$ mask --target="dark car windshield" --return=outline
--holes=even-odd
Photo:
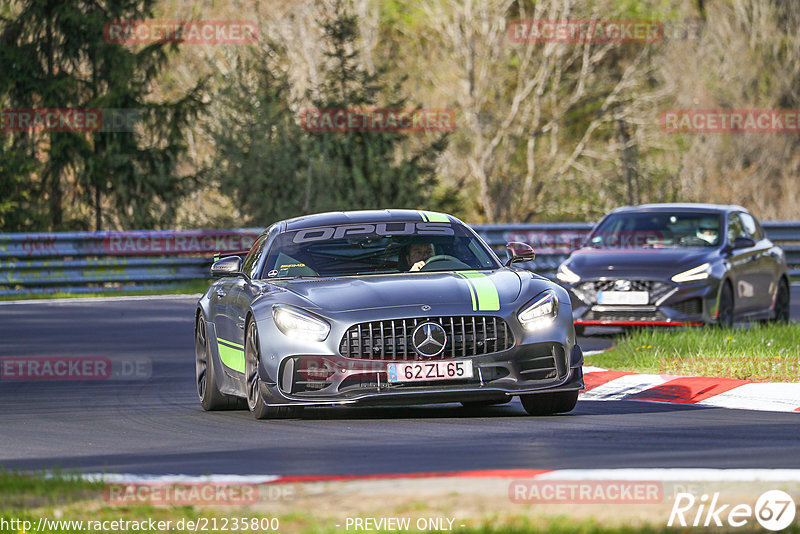
[[[619,213],[608,216],[593,232],[587,241],[586,246],[601,248],[656,248],[679,247],[714,247],[720,244],[722,221],[721,214],[702,212],[639,212],[637,213]]]
[[[390,222],[392,223],[355,224],[309,228],[285,232],[277,236],[269,251],[261,276],[268,278],[318,277],[396,273],[414,271],[428,272],[435,271],[494,269],[500,266],[486,248],[463,225],[450,223]]]

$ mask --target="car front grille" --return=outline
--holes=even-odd
[[[700,298],[696,297],[673,304],[667,304],[667,306],[684,315],[691,316],[702,315],[702,302]]]
[[[630,283],[630,291],[647,291],[649,294],[649,304],[654,304],[673,289],[673,286],[665,282],[649,280],[628,280]],[[587,281],[580,284],[574,289],[585,302],[592,304],[597,302],[598,294],[601,291],[615,291],[616,279],[607,280]]]
[[[427,322],[433,322],[442,326],[446,334],[445,350],[435,358],[423,357],[427,360],[464,357],[489,354],[507,350],[514,346],[514,336],[506,323],[501,317],[481,316],[445,316],[436,317],[410,318],[360,323],[349,328],[343,337],[340,346],[340,352],[344,357],[372,360],[414,360],[424,358],[416,353],[412,341],[412,334],[418,325]]]
[[[563,346],[559,344],[539,343],[524,348],[524,352],[519,356],[516,362],[517,370],[522,380],[543,380],[561,378],[565,378],[568,368],[568,364]]]
[[[591,310],[584,315],[580,320],[587,321],[639,321],[643,322],[652,321],[664,321],[668,319],[664,314],[657,310],[643,310],[627,309],[623,307],[618,307],[621,309],[608,309],[609,307],[603,311]]]

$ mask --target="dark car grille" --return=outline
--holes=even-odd
[[[666,282],[648,280],[628,280],[631,284],[630,291],[649,291],[649,304],[654,304],[674,288]],[[590,281],[584,282],[575,287],[576,292],[580,294],[587,303],[597,303],[597,296],[600,291],[614,291],[616,280],[606,280]]]
[[[416,326],[425,322],[436,322],[444,328],[447,339],[443,353],[432,359],[454,358],[488,354],[507,350],[514,346],[514,338],[510,329],[502,318],[488,316],[447,316],[437,317],[411,318],[361,323],[350,327],[340,343],[340,353],[346,357],[371,360],[414,360],[419,357],[414,348],[411,337]]]
[[[702,314],[702,302],[700,298],[692,298],[673,304],[666,305],[683,315],[694,316]]]
[[[585,321],[640,321],[644,322],[649,321],[664,321],[668,318],[659,311],[623,309],[598,311],[592,309],[581,319]]]
[[[551,344],[541,343],[525,347],[523,354],[521,354],[516,362],[517,369],[522,380],[542,380],[560,378],[565,377],[568,367],[563,346],[559,344]]]

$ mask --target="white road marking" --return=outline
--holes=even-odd
[[[580,396],[584,400],[619,400],[626,396],[640,392],[662,384],[667,381],[667,378],[657,375],[634,374],[632,375],[627,375],[617,378],[584,393]]]
[[[550,471],[530,477],[514,474],[516,470],[508,470],[508,475],[504,477],[503,470],[498,470],[498,478],[506,478],[512,476],[542,480],[577,481],[597,480],[612,481],[641,481],[748,482],[769,482],[800,481],[800,469],[717,469],[695,468],[613,468],[611,469],[567,469]],[[85,480],[112,483],[171,483],[175,484],[198,483],[237,483],[260,484],[274,482],[280,483],[283,477],[279,475],[237,475],[215,474],[203,476],[170,474],[166,475],[144,474],[123,474],[91,473],[80,476]],[[362,477],[354,477],[350,481],[354,482],[366,479],[375,480],[376,475],[366,475]],[[319,482],[331,482],[321,475]],[[409,476],[409,480],[419,478],[417,474]],[[335,481],[342,485],[348,481]],[[391,475],[391,479],[397,479],[396,475]],[[451,478],[446,475],[440,478]]]
[[[82,479],[93,482],[120,483],[132,484],[137,483],[170,483],[175,484],[198,483],[221,483],[260,484],[272,482],[282,478],[278,475],[240,475],[222,474],[200,475],[162,474],[163,475],[149,474],[141,474],[87,473],[80,475]]]
[[[660,481],[727,481],[750,482],[764,481],[768,482],[789,481],[800,481],[800,469],[715,469],[693,468],[634,468],[628,469],[574,469],[556,470],[538,475],[535,479],[554,480],[612,480],[641,481],[655,480]]]
[[[769,411],[794,411],[800,407],[800,383],[749,383],[729,390],[697,403],[699,405]]]

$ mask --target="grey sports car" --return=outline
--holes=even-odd
[[[582,352],[576,341],[569,295],[565,289],[529,271],[514,267],[513,262],[532,260],[534,251],[524,243],[509,243],[507,263],[503,264],[479,236],[455,217],[439,213],[408,210],[384,210],[316,214],[278,222],[259,235],[246,257],[230,256],[213,263],[212,274],[220,277],[199,300],[196,312],[196,380],[201,404],[205,410],[248,408],[256,418],[296,417],[304,406],[415,404],[459,402],[466,406],[501,404],[519,395],[526,412],[537,415],[567,412],[575,407],[579,390],[583,388]]]

